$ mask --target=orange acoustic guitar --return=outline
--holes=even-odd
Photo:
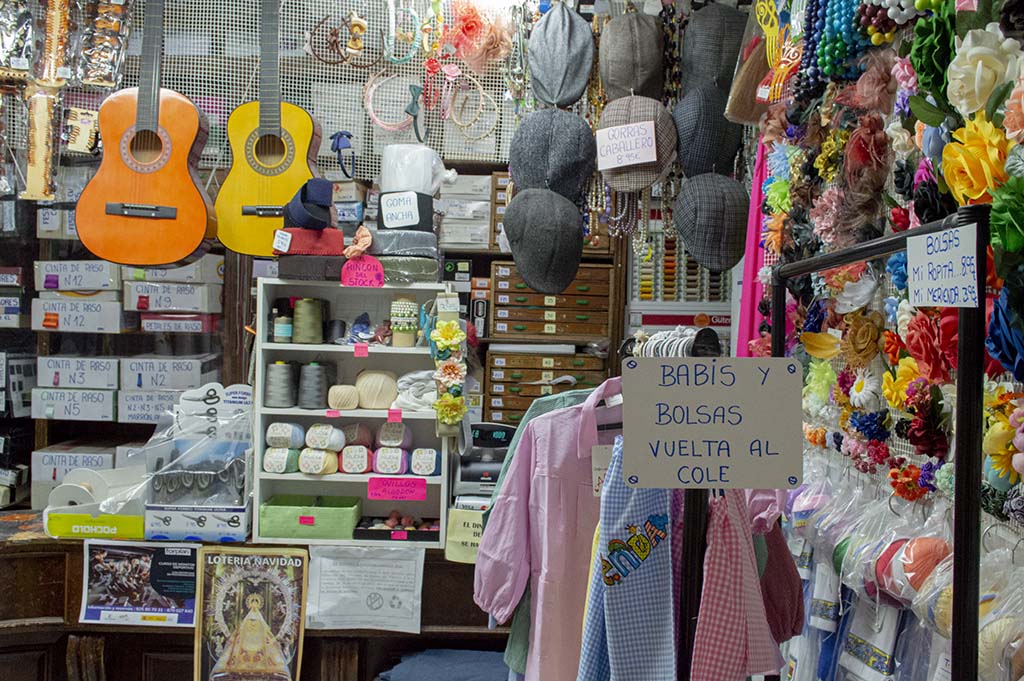
[[[99,129],[105,146],[101,166],[80,195],[75,212],[78,235],[90,252],[103,259],[129,265],[159,265],[189,262],[204,254],[216,232],[216,221],[212,203],[199,181],[195,168],[209,133],[206,118],[188,97],[159,87],[163,32],[163,0],[146,0],[140,87],[121,90],[106,98],[99,111]]]

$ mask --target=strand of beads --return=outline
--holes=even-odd
[[[825,26],[817,51],[819,68],[832,80],[848,80],[856,78],[861,71],[855,62],[870,41],[859,31],[860,26],[857,18],[858,0],[829,0],[826,12]]]
[[[817,50],[824,30],[828,0],[807,0],[804,21],[804,46],[801,58],[800,71],[800,77],[796,94],[798,99],[811,98],[820,92],[822,83],[821,78],[821,71],[818,65]]]

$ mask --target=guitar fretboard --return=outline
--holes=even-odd
[[[145,19],[140,74],[136,124],[136,130],[158,131],[160,74],[163,48],[163,28],[164,0],[148,0],[145,4]]]
[[[279,0],[262,0],[260,55],[259,129],[260,136],[269,135],[280,137],[281,117],[280,113],[281,95],[279,60],[279,41],[280,37]]]

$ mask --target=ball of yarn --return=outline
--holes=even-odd
[[[329,388],[328,395],[328,404],[330,408],[340,410],[350,410],[358,408],[359,402],[359,394],[355,386],[351,385],[336,385]]]
[[[364,370],[357,376],[355,384],[358,394],[359,408],[366,409],[388,409],[398,396],[397,379],[396,375],[390,371]]]
[[[841,539],[836,545],[833,551],[833,566],[836,573],[841,575],[842,571],[842,565],[850,545],[851,537],[847,536]]]
[[[951,553],[952,548],[946,540],[936,537],[918,537],[909,541],[905,547],[900,557],[900,561],[903,573],[909,585],[914,591],[918,591],[940,562]]]
[[[1012,484],[1009,475],[1001,475],[1000,471],[994,467],[993,461],[991,457],[986,457],[983,466],[983,471],[985,476],[985,480],[995,489],[1000,492],[1008,492],[1013,485]]]
[[[938,631],[947,638],[950,636],[951,630],[952,601],[953,591],[953,585],[948,585],[939,592],[931,609],[935,625]]]
[[[1005,504],[1008,496],[1006,492],[1000,491],[993,487],[987,483],[983,483],[981,492],[980,505],[983,510],[1000,520],[1005,521],[1009,519],[1003,510]]]
[[[1021,632],[1019,622],[1010,616],[996,620],[982,627],[979,633],[978,648],[979,678],[983,681],[997,681],[1001,678],[999,667],[1003,657],[1004,648]]]
[[[1003,512],[1009,519],[1024,525],[1024,495],[1020,486],[1016,486],[1007,493],[1007,497],[1003,507]]]

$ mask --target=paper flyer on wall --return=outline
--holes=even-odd
[[[299,681],[305,613],[305,597],[307,577],[307,552],[303,549],[291,548],[207,546],[200,550],[194,676],[195,681],[218,681],[236,679],[255,681]]]
[[[311,556],[308,624],[310,628],[351,629],[371,629],[420,634],[424,550],[409,548],[335,547],[311,547]]]
[[[79,622],[95,623],[143,626],[167,626],[190,627],[195,624],[196,602],[196,569],[199,544],[111,542],[86,540],[84,544],[83,594]]]

